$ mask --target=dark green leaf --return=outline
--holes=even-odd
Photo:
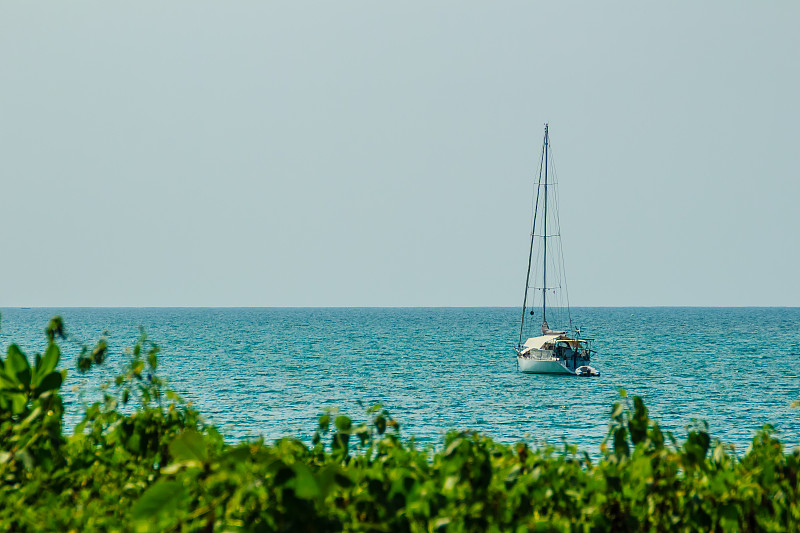
[[[375,418],[375,426],[377,430],[378,434],[382,434],[385,432],[386,428],[386,418],[381,415]]]
[[[332,441],[332,448],[335,450],[343,451],[347,452],[349,448],[349,444],[350,434],[338,432],[334,434]]]
[[[55,340],[56,337],[65,338],[65,332],[64,327],[63,320],[61,316],[55,315],[50,321],[46,329],[46,333],[48,338],[51,343]]]
[[[623,457],[628,457],[630,452],[629,446],[627,440],[627,434],[626,429],[623,427],[618,429],[614,433],[614,449],[617,456]]]
[[[79,356],[77,360],[77,367],[80,373],[84,373],[88,371],[91,367],[91,358],[87,357],[81,357]]]
[[[157,355],[159,350],[156,346],[149,351],[148,356],[148,363],[151,368],[151,369],[155,370],[157,367]]]
[[[62,376],[60,372],[51,372],[42,379],[40,384],[35,388],[34,395],[38,397],[45,392],[59,389],[62,383]]]

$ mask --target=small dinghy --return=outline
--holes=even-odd
[[[590,366],[581,366],[575,369],[575,376],[597,377],[601,374],[594,368]]]

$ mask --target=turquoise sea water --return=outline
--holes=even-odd
[[[381,401],[403,425],[403,433],[425,443],[438,443],[446,428],[479,430],[507,443],[526,438],[559,443],[562,437],[595,454],[607,430],[608,414],[620,387],[644,397],[653,417],[681,439],[691,418],[708,419],[712,434],[744,451],[757,428],[772,423],[788,446],[800,445],[800,412],[789,405],[800,398],[800,308],[579,308],[572,311],[575,324],[583,326],[583,335],[596,338],[592,364],[602,372],[599,378],[518,374],[513,349],[517,339],[519,308],[95,308],[34,309],[2,308],[0,343],[4,352],[10,342],[17,342],[30,356],[45,348],[44,326],[53,314],[63,315],[71,340],[63,343],[64,363],[71,370],[65,388],[68,427],[80,418],[82,397],[73,387],[89,390],[112,375],[125,347],[134,343],[140,324],[161,348],[161,372],[175,388],[234,440],[260,434],[271,440],[287,434],[308,439],[323,408],[335,406],[358,419],[363,411],[356,401],[369,405]],[[109,334],[112,355],[105,370],[81,377],[73,368],[80,343],[92,344],[106,330]]]

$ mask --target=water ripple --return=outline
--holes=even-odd
[[[447,428],[479,430],[507,443],[527,438],[557,444],[563,438],[595,452],[607,430],[609,411],[621,387],[644,397],[650,411],[663,427],[681,438],[691,418],[707,419],[714,435],[744,451],[755,430],[771,422],[789,447],[800,443],[800,416],[789,404],[799,398],[800,308],[752,308],[578,308],[572,316],[596,342],[598,353],[592,364],[603,372],[598,380],[518,374],[512,349],[517,331],[517,308],[371,309],[4,309],[0,342],[4,347],[14,340],[30,355],[45,348],[43,328],[50,316],[61,313],[73,338],[90,343],[107,330],[116,359],[138,334],[140,323],[161,347],[161,370],[178,392],[191,401],[231,439],[263,435],[270,440],[287,434],[310,439],[319,412],[334,405],[359,418],[363,405],[383,403],[402,424],[406,435],[415,434],[419,443],[438,443]],[[85,378],[70,370],[65,389],[66,425],[72,428],[79,418],[81,404],[94,396],[72,392]],[[112,356],[110,367],[88,377],[87,391],[111,376],[118,365]],[[81,342],[64,343],[65,360],[73,362]]]

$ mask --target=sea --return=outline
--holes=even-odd
[[[13,341],[31,358],[46,347],[45,327],[52,316],[62,315],[69,338],[62,342],[62,365],[69,373],[62,389],[66,407],[65,426],[70,432],[81,418],[85,406],[98,398],[101,385],[115,376],[142,330],[160,347],[159,374],[232,442],[261,437],[271,441],[289,435],[310,442],[320,414],[333,408],[357,421],[366,419],[365,409],[379,402],[401,424],[401,434],[421,446],[440,446],[447,430],[479,430],[500,442],[548,443],[561,447],[566,440],[595,457],[607,432],[610,412],[622,389],[644,399],[652,418],[681,441],[693,419],[706,420],[713,437],[734,446],[737,454],[744,453],[757,430],[767,423],[773,426],[788,450],[800,444],[800,411],[790,404],[800,398],[800,308],[572,308],[573,324],[582,326],[582,335],[594,339],[592,364],[602,375],[592,378],[518,373],[514,349],[519,338],[519,308],[0,308],[0,345],[4,352]],[[77,373],[76,358],[83,344],[91,346],[106,333],[111,351],[105,365],[86,374]]]

